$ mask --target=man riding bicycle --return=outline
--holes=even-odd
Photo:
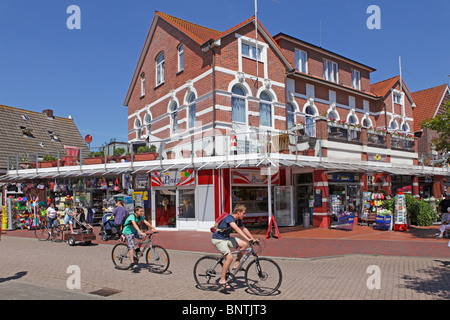
[[[134,259],[135,238],[140,239],[144,239],[147,235],[139,229],[137,222],[144,221],[145,224],[154,231],[156,230],[149,222],[144,219],[144,209],[140,206],[136,206],[134,210],[134,214],[130,214],[124,222],[124,226],[122,231],[122,235],[126,238],[132,267],[133,271],[137,268],[137,264],[135,264]],[[140,249],[138,247],[138,252]]]
[[[230,248],[234,248],[238,250],[243,250],[248,248],[248,242],[253,241],[257,241],[250,233],[246,227],[244,226],[242,221],[246,213],[246,208],[244,205],[238,204],[235,208],[232,213],[228,215],[219,223],[217,231],[214,232],[212,236],[212,242],[213,244],[225,258],[219,283],[221,285],[226,285],[228,289],[229,287],[226,283],[226,276],[233,259]],[[233,269],[237,268],[244,253],[240,252],[237,255]],[[234,229],[241,237],[247,241],[234,237],[229,236]]]

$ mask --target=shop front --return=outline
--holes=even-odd
[[[155,227],[167,229],[175,229],[196,230],[198,227],[198,220],[196,206],[196,175],[194,170],[186,170],[184,171],[177,171],[155,172],[151,172],[152,197],[154,205],[152,209],[152,217]]]
[[[332,223],[338,221],[338,212],[354,212],[357,217],[361,211],[362,199],[361,189],[360,174],[358,173],[342,172],[344,173],[328,173],[328,198],[329,212],[331,212],[332,218]]]

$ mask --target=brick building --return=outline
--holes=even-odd
[[[419,177],[426,173],[418,165],[417,145],[414,138],[414,110],[417,104],[400,75],[374,84],[369,80],[374,68],[283,33],[271,36],[260,22],[253,17],[223,32],[210,29],[160,12],[156,12],[135,70],[124,104],[128,109],[128,141],[135,144],[152,144],[151,136],[159,138],[158,147],[161,161],[168,161],[169,167],[155,167],[147,171],[152,178],[153,216],[157,226],[167,225],[168,218],[160,218],[169,212],[179,228],[208,229],[211,221],[223,211],[231,211],[236,203],[245,203],[248,208],[248,222],[266,222],[273,213],[279,225],[302,224],[302,214],[312,210],[313,226],[328,227],[333,219],[330,210],[331,195],[340,195],[342,209],[360,212],[362,208],[362,192],[383,190],[388,194],[406,190],[419,196]],[[186,168],[196,176],[188,184],[175,183]],[[188,157],[192,160],[186,165],[171,164],[171,151],[179,161]],[[194,203],[195,211],[185,220],[183,205],[187,206]],[[171,175],[173,182],[166,185],[163,178]]]

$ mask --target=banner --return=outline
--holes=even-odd
[[[232,185],[267,185],[269,176],[261,174],[260,170],[255,170],[251,171],[232,171]],[[279,185],[279,172],[278,170],[272,175],[271,184],[274,185]]]
[[[183,186],[190,186],[195,185],[195,175],[193,170],[187,170],[185,171],[178,171],[156,172],[152,172],[151,177],[151,183],[153,187],[162,187],[166,186],[170,187]]]

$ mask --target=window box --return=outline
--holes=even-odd
[[[84,164],[87,165],[96,164],[100,164],[104,163],[104,158],[103,156],[100,156],[96,157],[88,157],[84,159]]]

